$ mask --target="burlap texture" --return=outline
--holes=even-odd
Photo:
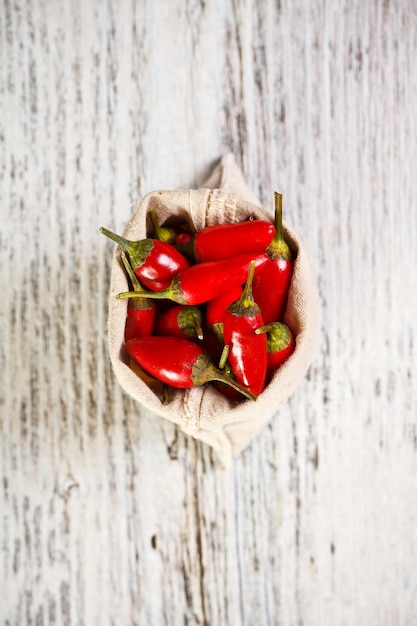
[[[296,349],[288,360],[276,373],[273,379],[256,401],[245,401],[237,405],[220,394],[210,385],[187,390],[174,390],[170,404],[163,405],[158,396],[129,368],[124,347],[124,335],[127,301],[118,299],[116,295],[128,289],[126,274],[120,260],[120,248],[116,249],[112,263],[108,326],[110,356],[115,373],[123,389],[136,400],[151,411],[179,425],[184,432],[214,447],[222,466],[229,467],[232,461],[250,442],[277,411],[278,407],[286,400],[305,375],[314,355],[316,345],[318,324],[318,300],[316,286],[302,242],[288,226],[284,224],[286,238],[297,253],[290,290],[285,321],[296,336]],[[259,206],[259,202],[246,184],[232,155],[225,155],[201,189],[195,189],[151,192],[143,198],[125,229],[123,236],[132,240],[138,240],[146,237],[149,224],[148,211],[153,208],[161,224],[169,217],[176,216],[187,221],[195,231],[216,223],[230,223],[245,220],[249,215],[271,220],[273,215]]]

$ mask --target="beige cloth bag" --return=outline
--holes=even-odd
[[[286,363],[278,369],[273,379],[256,401],[245,401],[237,405],[217,392],[211,385],[185,390],[174,390],[170,404],[162,404],[158,396],[129,368],[124,347],[124,335],[127,301],[118,299],[118,294],[128,289],[125,271],[120,260],[120,248],[116,249],[112,263],[108,326],[110,355],[114,370],[121,385],[127,393],[151,411],[179,425],[184,432],[212,446],[216,452],[220,463],[225,467],[229,467],[232,461],[250,442],[277,411],[278,407],[286,400],[304,376],[313,358],[316,345],[318,325],[318,300],[316,287],[302,243],[294,232],[284,224],[284,232],[293,249],[297,251],[285,320],[296,337],[296,349]],[[224,156],[202,188],[195,190],[156,191],[144,196],[122,235],[131,240],[146,238],[148,211],[153,208],[162,224],[168,217],[174,216],[187,221],[195,231],[216,223],[242,221],[250,215],[271,220],[273,215],[261,208],[258,200],[247,186],[233,156],[229,154]]]

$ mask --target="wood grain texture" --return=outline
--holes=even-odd
[[[1,417],[0,623],[6,626],[98,625],[336,625],[415,626],[417,611],[417,490],[416,313],[417,221],[416,216],[417,6],[414,0],[315,2],[227,0],[103,1],[3,0],[0,7],[1,275],[0,361]],[[107,354],[106,319],[111,246],[97,233],[100,224],[121,232],[139,198],[150,190],[200,184],[219,157],[232,150],[253,190],[270,209],[274,188],[283,191],[286,217],[308,248],[321,295],[320,351],[305,381],[227,474],[218,468],[209,448],[183,436],[175,427],[148,413],[122,393],[112,373]]]

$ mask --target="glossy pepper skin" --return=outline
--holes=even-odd
[[[176,337],[162,336],[150,336],[127,341],[125,345],[129,356],[145,370],[150,375],[175,388],[191,388],[202,385],[213,380],[224,382],[232,386],[248,398],[255,399],[256,397],[223,374],[213,365],[208,354],[198,345],[192,341]]]
[[[189,267],[189,263],[185,257],[172,245],[163,241],[149,238],[134,242],[126,239],[102,227],[100,231],[105,235],[117,243],[127,252],[130,262],[135,274],[144,286],[153,291],[160,291],[167,288],[175,275]]]
[[[258,334],[267,333],[267,350],[268,354],[267,361],[267,377],[269,381],[275,372],[291,355],[294,351],[296,345],[294,337],[290,330],[285,324],[279,322],[275,322],[259,328],[255,331]]]
[[[126,318],[125,329],[125,341],[132,338],[151,335],[154,330],[156,311],[156,303],[151,300],[140,297],[143,291],[130,265],[125,253],[123,252],[121,255],[122,262],[131,281],[134,290],[137,296],[129,299]]]
[[[198,263],[219,260],[239,255],[245,253],[255,253],[264,252],[272,240],[275,234],[275,228],[273,224],[265,220],[251,220],[232,224],[220,224],[209,226],[201,230],[194,235],[192,241],[182,248],[184,252],[189,252]]]
[[[232,258],[197,264],[184,270],[174,277],[169,287],[164,290],[152,293],[147,292],[142,296],[157,299],[169,299],[181,304],[195,306],[209,301],[227,292],[231,287],[243,284],[246,279],[251,261],[254,261],[256,269],[260,267],[268,261],[268,256],[264,253],[255,254],[247,253]],[[118,298],[132,298],[133,292],[120,293]]]
[[[181,246],[187,246],[191,243],[193,239],[193,235],[191,233],[185,232],[178,232],[175,238],[174,245],[176,246],[180,249]]]
[[[224,344],[229,347],[228,359],[234,375],[239,383],[256,395],[260,394],[265,387],[267,368],[267,341],[264,334],[256,334],[255,330],[264,325],[260,309],[254,300],[252,294],[252,284],[255,268],[254,264],[251,264],[246,284],[241,298],[227,308],[224,319]]]
[[[181,305],[177,305],[160,314],[157,318],[155,326],[155,334],[160,335],[176,336],[189,339],[194,338],[203,339],[202,320],[202,312],[196,307]]]
[[[228,306],[240,298],[242,294],[243,290],[241,285],[236,285],[220,296],[209,301],[206,308],[206,321],[207,325],[214,333],[217,336],[221,343],[223,343],[223,325],[225,313]]]
[[[293,259],[291,251],[284,239],[282,225],[282,195],[275,192],[275,223],[276,233],[271,243],[266,250],[269,260],[255,276],[253,284],[253,295],[262,312],[263,319],[265,324],[282,320],[285,312],[290,284],[293,271]]]

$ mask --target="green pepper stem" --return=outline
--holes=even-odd
[[[183,296],[180,286],[174,278],[169,287],[163,290],[159,291],[147,291],[143,290],[140,295],[141,298],[146,298],[158,300],[164,299],[168,299],[179,304],[187,304]],[[127,299],[139,296],[135,291],[128,291],[118,294],[118,299]]]
[[[192,306],[184,306],[184,308],[178,313],[177,318],[178,327],[179,327],[181,331],[190,336],[194,336],[201,340],[204,338],[203,330],[201,325],[202,319],[202,314],[200,310],[196,307]]]
[[[247,280],[243,291],[239,299],[230,305],[227,310],[233,313],[234,315],[239,316],[249,317],[257,315],[260,311],[259,307],[253,298],[252,286],[256,264],[256,261],[251,261],[249,267]]]
[[[176,233],[174,229],[166,227],[161,226],[158,221],[157,217],[154,211],[150,209],[149,213],[153,226],[155,235],[157,239],[164,242],[172,244],[174,242]]]
[[[213,324],[212,323],[211,329],[214,334],[222,345],[223,342],[224,336],[224,323],[222,322],[217,322]]]
[[[143,291],[144,291],[137,278],[133,271],[126,254],[125,252],[121,252],[121,257],[123,264],[132,284],[134,291],[141,295]]]
[[[252,400],[256,400],[257,396],[248,390],[244,388],[236,382],[234,382],[232,378],[226,375],[221,372],[214,366],[211,372],[212,376],[212,380],[216,380],[216,381],[224,383],[228,385],[243,395],[247,398]]]
[[[200,340],[203,340],[204,336],[204,334],[201,323],[199,320],[196,320],[196,324],[195,326],[197,338]]]
[[[206,375],[208,376],[207,381],[214,380],[226,384],[234,389],[250,400],[256,400],[257,396],[248,390],[244,388],[236,382],[230,377],[224,374],[212,364],[207,366]]]
[[[230,346],[231,345],[227,344],[223,346],[223,348],[219,361],[219,370],[223,370],[225,366],[226,365],[230,350]]]
[[[212,363],[209,355],[205,352],[202,352],[197,358],[192,368],[191,380],[196,387],[212,381],[216,381],[227,384],[243,395],[247,398],[252,400],[256,400],[257,396],[233,380],[231,377],[224,374]]]
[[[284,240],[283,234],[282,219],[282,194],[278,193],[279,192],[274,192],[275,215],[275,219],[276,239],[280,241]]]
[[[274,329],[273,323],[271,323],[258,328],[255,331],[256,334],[263,334],[269,332]]]
[[[283,322],[273,322],[263,326],[255,330],[256,334],[268,333],[267,340],[268,352],[273,353],[278,352],[286,348],[290,345],[292,335],[288,327]]]
[[[155,292],[147,291],[143,291],[140,296],[144,298],[155,299],[171,299],[166,289],[162,291]],[[138,296],[137,292],[133,291],[123,292],[119,293],[117,297],[120,299],[129,299]]]
[[[170,390],[168,385],[164,383],[163,382],[162,400],[162,404],[167,405],[165,404],[169,404],[170,400]]]
[[[253,306],[254,303],[252,291],[252,287],[255,269],[256,264],[255,261],[251,261],[249,267],[247,280],[243,291],[241,296],[240,296],[239,300],[244,307]]]
[[[128,251],[131,246],[133,242],[124,238],[117,234],[109,230],[104,227],[100,227],[100,232],[110,239],[112,240],[122,247],[124,250]]]
[[[292,260],[292,254],[290,248],[285,240],[284,236],[283,227],[282,194],[274,191],[275,216],[274,220],[275,224],[275,229],[276,231],[274,237],[266,250],[271,259],[277,259]]]

